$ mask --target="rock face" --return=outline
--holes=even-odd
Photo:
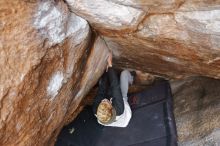
[[[196,1],[174,0],[163,1],[159,0],[154,1],[118,0],[66,0],[72,12],[88,20],[91,25],[104,36],[109,48],[111,48],[118,57],[115,62],[119,68],[132,68],[172,78],[182,78],[187,76],[198,75],[208,76],[216,78],[220,78],[220,26],[220,1],[208,1],[204,0]]]
[[[173,89],[174,101],[174,110],[176,121],[178,135],[179,145],[182,146],[216,146],[220,145],[220,122],[219,124],[220,118],[220,97],[219,99],[220,91],[220,80],[214,80],[209,78],[199,77],[194,78],[190,78],[182,81],[178,81],[171,83]]]
[[[197,1],[175,0],[149,0],[145,1],[139,0],[46,0],[39,1],[30,0],[0,0],[0,109],[0,145],[9,146],[14,145],[18,146],[47,145],[52,145],[54,139],[60,130],[69,120],[73,119],[79,109],[79,103],[95,84],[105,69],[109,48],[114,52],[114,66],[120,69],[129,68],[151,73],[169,78],[183,78],[188,76],[201,75],[220,79],[220,1],[213,1],[201,0]],[[176,113],[180,138],[180,144],[197,143],[191,139],[192,135],[199,139],[203,135],[195,130],[195,124],[202,126],[210,122],[212,126],[206,127],[200,131],[214,135],[219,135],[219,131],[213,131],[218,125],[219,117],[210,116],[214,121],[202,120],[197,120],[195,116],[208,116],[207,103],[217,108],[210,110],[216,113],[220,111],[217,105],[211,102],[218,101],[213,94],[210,99],[206,98],[202,106],[195,107],[191,104],[189,108],[197,115],[188,118],[186,109],[176,108]],[[181,120],[187,120],[194,131],[190,133],[185,133],[184,128],[189,128]],[[192,97],[194,103],[200,103],[199,99]],[[177,106],[183,97],[177,96]],[[89,24],[96,31],[96,35],[91,31]],[[184,114],[182,118],[178,113]],[[200,113],[195,109],[200,108]]]
[[[20,146],[48,145],[48,141],[52,135],[56,135],[55,130],[64,125],[67,119],[71,118],[70,115],[74,112],[83,96],[90,90],[104,70],[106,65],[104,60],[107,58],[107,52],[104,47],[100,48],[102,40],[98,38],[95,47],[88,47],[92,42],[90,29],[88,23],[83,19],[70,12],[64,2],[60,1],[43,1],[39,2],[14,0],[15,1],[0,1],[0,29],[1,33],[0,38],[0,93],[0,146],[11,146],[13,145]]]

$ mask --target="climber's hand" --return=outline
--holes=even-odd
[[[112,53],[110,51],[107,61],[107,66],[106,71],[108,71],[108,68],[111,67],[112,67]]]

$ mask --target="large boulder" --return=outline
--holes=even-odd
[[[46,0],[39,1],[32,0],[0,0],[0,7],[0,73],[0,145],[8,146],[15,145],[27,146],[38,145],[53,145],[54,140],[62,127],[75,117],[81,107],[80,102],[95,84],[105,69],[109,49],[113,50],[114,58],[113,65],[120,69],[131,68],[169,78],[183,78],[188,76],[201,75],[220,79],[220,15],[220,2],[203,0],[195,1],[173,0],[150,0],[146,1],[128,0]],[[212,131],[218,126],[215,121],[219,121],[219,117],[210,116],[214,121],[200,120],[195,118],[203,116],[208,116],[209,110],[205,108],[208,102],[200,103],[200,99],[193,98],[192,102],[202,104],[200,113],[193,105],[189,108],[195,113],[194,117],[186,116],[192,114],[180,108],[175,109],[180,139],[180,144],[193,144],[198,142],[190,137],[195,136],[198,140],[205,136],[198,132],[211,133],[218,136],[218,132]],[[205,127],[197,132],[185,133],[184,129],[196,131],[196,124]],[[217,113],[219,100],[209,100],[217,102],[217,106],[209,102],[215,108],[210,111]],[[179,96],[174,104],[179,105],[182,98],[187,98]],[[97,33],[92,33],[87,20]],[[213,125],[206,127],[208,123],[213,123]],[[181,121],[188,121],[188,125]],[[178,113],[183,113],[183,117]]]
[[[105,68],[108,51],[105,47],[99,48],[100,44],[103,44],[101,39],[97,39],[97,43],[96,47],[91,47],[93,42],[91,38],[91,32],[87,21],[69,12],[67,5],[61,1],[26,1],[15,0],[11,1],[0,1],[0,29],[1,33],[0,38],[0,113],[0,146],[10,146],[14,145],[19,146],[48,145],[48,140],[53,136],[55,131],[64,125],[66,121],[74,112],[82,98],[96,82],[101,75]]]
[[[139,1],[133,0],[66,0],[72,12],[86,19],[104,38],[109,48],[113,50],[114,54],[119,57],[115,61],[116,65],[121,68],[132,68],[172,78],[181,78],[189,76],[200,75],[212,77],[216,78],[220,78],[220,27],[220,1],[212,1],[208,2],[204,0],[197,1],[171,0],[166,1],[160,0]]]
[[[174,110],[177,128],[178,138],[178,142],[180,146],[218,146],[220,143],[220,123],[219,125],[220,117],[220,97],[219,99],[220,91],[220,80],[215,80],[210,78],[200,77],[190,77],[190,78],[178,81],[171,82],[174,99]]]

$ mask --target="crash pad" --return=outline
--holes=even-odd
[[[57,139],[56,146],[177,146],[177,136],[176,131],[175,120],[173,115],[172,98],[169,82],[165,81],[160,81],[160,82],[148,87],[144,91],[130,95],[129,98],[129,103],[132,109],[132,117],[129,124],[126,128],[113,127],[106,127],[98,124],[96,118],[93,114],[91,106],[87,106],[77,117],[72,123],[63,128]]]

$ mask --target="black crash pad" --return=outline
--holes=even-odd
[[[96,119],[92,112],[92,108],[88,106],[80,113],[74,121],[65,127],[63,129],[59,135],[55,146],[177,146],[176,129],[175,122],[173,114],[172,99],[169,83],[166,81],[162,81],[164,82],[157,83],[143,91],[139,93],[134,94],[129,96],[129,102],[132,108],[132,116],[131,120],[129,124],[126,128],[110,127],[100,126],[102,125],[98,124]]]

